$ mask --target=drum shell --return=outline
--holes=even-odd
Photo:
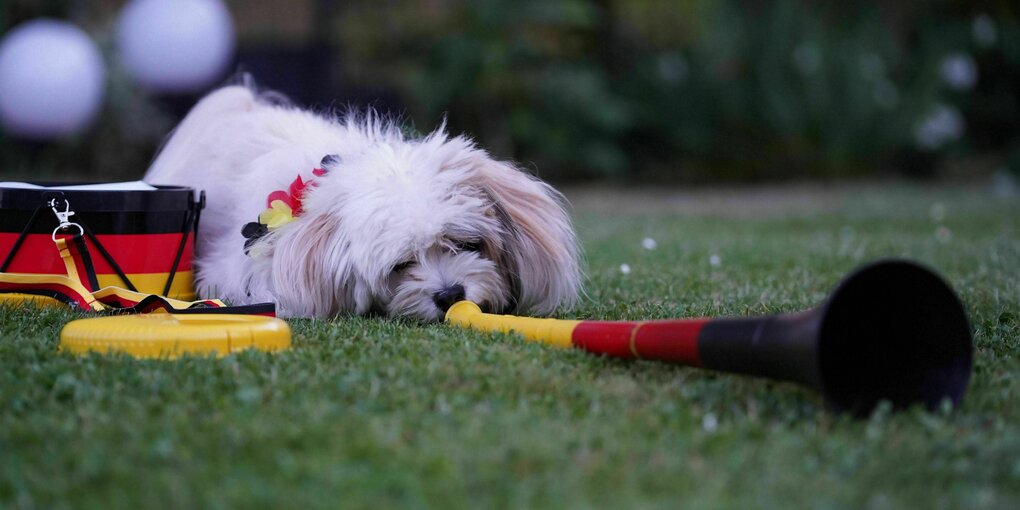
[[[180,300],[194,300],[193,273],[194,240],[204,199],[201,194],[197,200],[194,190],[188,187],[157,186],[155,190],[69,190],[0,188],[0,259],[5,265],[3,272],[33,274],[65,274],[64,265],[50,237],[60,223],[49,204],[52,199],[61,212],[68,206],[74,213],[68,220],[81,225],[87,231],[86,241],[100,287],[113,286],[128,288],[128,284],[117,272],[118,268],[139,292],[163,295]]]

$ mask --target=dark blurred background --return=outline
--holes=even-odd
[[[518,160],[544,178],[559,182],[582,180],[685,183],[891,177],[972,179],[1020,175],[1020,4],[1014,1],[904,1],[876,3],[860,1],[645,0],[479,1],[430,0],[240,0],[228,2],[236,33],[237,51],[220,84],[238,70],[250,72],[259,85],[281,91],[301,104],[321,108],[367,105],[402,118],[408,128],[426,133],[446,118],[451,132],[469,134],[499,157]],[[101,114],[87,130],[62,140],[32,141],[1,134],[0,169],[5,177],[127,179],[140,178],[163,137],[204,91],[171,95],[145,91],[117,66],[113,30],[123,1],[7,0],[0,12],[0,27],[4,32],[26,20],[44,16],[70,21],[84,29],[98,44],[108,64],[106,97]]]

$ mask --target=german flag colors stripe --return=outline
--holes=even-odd
[[[195,295],[193,288],[193,271],[183,271],[175,274],[170,290],[167,296],[174,299],[189,301],[193,300]],[[126,275],[140,291],[152,290],[152,293],[161,293],[167,279],[171,275],[168,273],[137,273]],[[101,274],[96,276],[98,283],[98,289],[109,287],[123,287],[127,286],[117,274]],[[34,273],[19,273],[23,275],[42,276],[46,275]]]
[[[463,301],[453,305],[446,314],[446,321],[460,326],[486,331],[522,334],[526,339],[558,347],[576,347],[592,353],[622,358],[638,358],[671,361],[691,366],[704,366],[699,353],[698,340],[702,329],[711,319],[695,319],[633,322],[621,321],[585,321],[529,318],[506,315],[484,314],[475,303]]]
[[[271,303],[231,307],[218,300],[186,301],[165,297],[156,292],[138,292],[114,286],[99,288],[101,284],[92,267],[90,253],[81,234],[51,239],[64,266],[64,275],[52,274],[0,273],[0,301],[28,301],[36,304],[41,299],[50,298],[87,311],[113,311],[119,313],[150,313],[156,311],[185,314],[206,313],[225,313],[275,316],[275,305]],[[174,279],[180,291],[190,294],[190,272],[185,272],[187,277],[180,280]],[[166,273],[160,280],[165,282],[170,275]],[[120,276],[102,275],[107,279]]]
[[[167,273],[173,269],[173,257],[177,253],[184,233],[170,233],[168,234],[98,234],[96,237],[102,245],[125,273]],[[50,234],[28,234],[5,272],[18,273],[61,274],[65,272],[64,263],[54,250]],[[96,274],[116,274],[113,268],[89,238],[85,241],[92,254],[92,262]],[[177,265],[177,271],[186,271],[192,269],[193,236],[189,235],[181,259]],[[18,233],[0,232],[0,254],[10,253],[19,235]]]

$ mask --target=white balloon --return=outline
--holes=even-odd
[[[37,19],[18,25],[0,43],[0,120],[10,133],[30,138],[45,139],[73,134],[88,126],[98,112],[105,90],[105,66],[96,45],[82,30],[68,23],[49,19]]]
[[[156,91],[173,93],[194,92],[212,84],[222,76],[233,55],[235,44],[233,23],[229,12],[221,0],[133,0],[123,8],[117,24],[117,43],[121,60],[125,68],[142,86]]]

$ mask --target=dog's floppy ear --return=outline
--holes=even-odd
[[[576,301],[580,286],[579,251],[577,242],[566,207],[566,199],[551,186],[529,175],[508,163],[493,160],[479,150],[474,156],[470,165],[473,183],[484,191],[494,202],[493,206],[504,225],[504,249],[512,266],[507,269],[516,275],[518,310],[541,314],[549,314],[558,306],[572,306]]]
[[[272,260],[272,283],[278,303],[285,315],[322,318],[330,318],[345,310],[354,310],[358,313],[365,313],[359,307],[357,296],[358,289],[352,269],[343,253],[343,240],[338,238],[339,229],[338,220],[330,215],[309,215],[287,225],[274,234]]]

